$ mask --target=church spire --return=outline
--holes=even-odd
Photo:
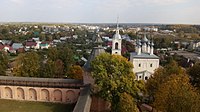
[[[117,25],[116,34],[119,34],[119,25],[118,20],[119,22],[119,17],[117,17]]]

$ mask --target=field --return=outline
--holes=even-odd
[[[74,105],[60,104],[50,103],[34,102],[21,101],[5,100],[0,99],[0,112],[71,112],[73,111]]]

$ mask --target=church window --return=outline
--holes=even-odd
[[[142,77],[143,76],[139,76],[140,80]]]
[[[148,80],[148,77],[146,75],[145,80]]]
[[[118,52],[115,52],[115,54],[118,54]]]
[[[139,64],[139,67],[141,67],[141,64]]]
[[[115,49],[120,49],[118,47],[118,43],[115,43]]]
[[[150,64],[150,67],[154,66],[152,65],[154,64]]]

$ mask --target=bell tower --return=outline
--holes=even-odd
[[[113,36],[112,43],[112,56],[113,54],[117,55],[121,55],[122,45],[121,47],[122,43],[122,39],[120,33],[119,35],[119,31],[118,20],[117,21],[117,27],[115,35]]]

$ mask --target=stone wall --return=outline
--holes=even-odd
[[[77,102],[78,96],[79,98],[80,90],[81,89],[75,89],[59,88],[35,87],[16,86],[11,86],[1,85],[0,88],[0,98],[3,99],[23,100],[30,101],[50,102],[65,103],[73,103]]]
[[[107,101],[106,101],[99,97],[93,96],[92,97],[91,112],[110,112],[111,110],[111,104]]]

